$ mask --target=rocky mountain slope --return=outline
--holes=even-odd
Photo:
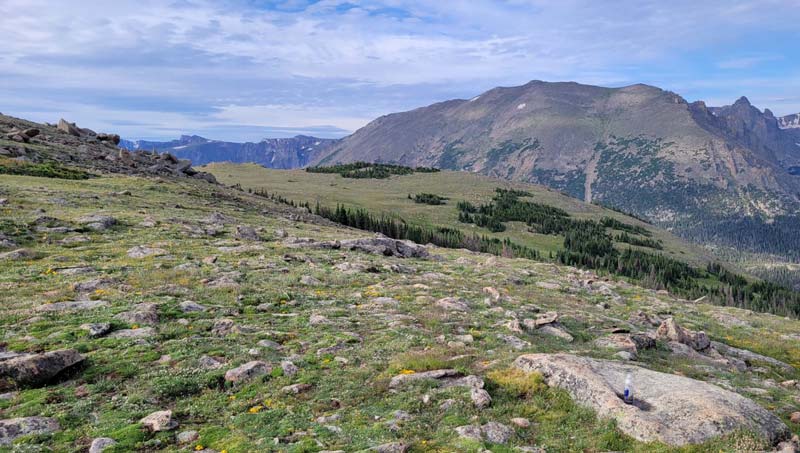
[[[144,151],[132,152],[119,148],[120,138],[117,134],[97,133],[91,130],[79,127],[62,119],[56,124],[40,124],[0,114],[0,166],[12,173],[21,174],[51,173],[59,170],[64,166],[88,171],[88,173],[75,173],[73,177],[80,179],[99,173],[112,173],[163,176],[191,177],[214,182],[213,175],[193,170],[191,161],[178,158],[169,153],[161,154]]]
[[[303,167],[320,156],[326,153],[328,149],[339,140],[325,139],[301,135],[289,138],[265,139],[257,143],[248,142],[240,143],[211,140],[196,135],[190,136],[184,135],[179,139],[166,142],[140,141],[131,141],[123,140],[121,146],[130,150],[145,150],[161,152],[167,152],[180,158],[191,160],[196,165],[202,165],[213,162],[257,163],[266,167],[282,169]]]
[[[532,82],[522,86],[496,88],[469,100],[452,100],[406,112],[382,116],[334,146],[329,155],[319,158],[317,163],[364,161],[391,162],[471,171],[510,179],[540,183],[588,201],[604,203],[643,216],[690,237],[736,243],[742,218],[758,222],[797,225],[800,185],[795,169],[800,161],[800,149],[785,128],[791,119],[780,123],[769,111],[760,112],[743,97],[735,105],[711,110],[701,102],[691,104],[676,94],[647,85],[607,88],[568,83]],[[780,227],[772,235],[760,233],[768,251],[798,250],[781,244],[791,242]],[[758,249],[759,244],[735,244]]]
[[[254,451],[547,451],[794,451],[800,426],[800,322],[794,319],[692,302],[571,267],[397,241],[342,226],[267,198],[196,178],[156,175],[142,165],[84,180],[1,174],[0,188],[0,451],[189,451],[240,453]],[[58,149],[60,159],[85,169],[106,146],[59,146],[52,138],[37,147]],[[630,373],[629,404],[620,403]]]

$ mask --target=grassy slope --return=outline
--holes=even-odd
[[[598,220],[604,216],[614,217],[626,223],[643,226],[652,232],[654,238],[662,240],[667,254],[696,265],[706,264],[711,258],[699,248],[688,244],[667,232],[612,210],[588,204],[542,186],[520,183],[463,172],[421,173],[384,179],[352,179],[333,174],[308,173],[302,170],[272,170],[253,164],[212,164],[201,169],[212,173],[224,184],[241,184],[243,188],[262,189],[282,195],[295,201],[334,206],[338,203],[367,208],[371,211],[400,216],[408,222],[423,225],[449,226],[500,238],[511,237],[514,241],[542,250],[543,256],[562,248],[563,237],[529,233],[524,223],[510,222],[507,231],[493,234],[487,230],[458,222],[457,201],[464,200],[477,203],[488,203],[497,187],[521,189],[534,193],[532,200],[564,209],[576,218]],[[450,198],[445,206],[432,206],[416,203],[406,197],[418,193],[432,193]],[[617,245],[621,247],[628,247],[627,243]]]
[[[457,250],[433,249],[443,260],[404,260],[344,251],[289,249],[275,236],[279,228],[294,236],[333,239],[362,236],[364,232],[290,220],[285,208],[239,192],[192,181],[170,182],[121,177],[74,181],[0,175],[0,197],[10,201],[1,208],[4,232],[10,234],[44,214],[72,222],[84,214],[101,212],[118,217],[122,224],[108,231],[85,233],[92,241],[68,247],[57,243],[63,234],[30,232],[23,245],[41,255],[40,259],[3,262],[0,268],[0,330],[5,349],[22,352],[77,348],[88,358],[86,365],[60,384],[19,391],[0,401],[1,418],[39,415],[56,417],[64,430],[54,435],[18,439],[19,448],[42,446],[57,451],[84,451],[93,437],[107,436],[119,441],[114,452],[191,450],[199,445],[229,452],[356,450],[395,440],[407,441],[414,451],[481,451],[484,446],[457,439],[453,427],[527,416],[535,425],[518,430],[510,445],[541,445],[549,451],[674,451],[662,445],[642,444],[620,434],[613,425],[574,405],[563,391],[540,388],[519,396],[526,385],[504,371],[520,353],[566,351],[606,358],[613,353],[596,349],[591,341],[638,309],[673,313],[688,327],[706,330],[711,337],[797,363],[800,354],[799,321],[706,305],[687,305],[666,295],[620,283],[610,283],[619,299],[574,287],[586,275],[570,268],[473,254]],[[731,385],[786,419],[797,395],[776,387],[763,394],[749,389],[765,387],[763,374],[737,374],[671,357],[663,346],[640,357],[645,366]],[[494,401],[490,408],[480,411],[471,406],[467,392],[457,388],[436,394],[424,383],[394,392],[387,390],[387,379],[403,369],[420,370],[453,366],[484,377]],[[516,334],[531,345],[517,352],[497,337],[510,312],[526,318],[534,305],[564,314],[564,323],[577,339],[572,344],[535,333]],[[80,324],[112,321],[115,329],[132,327],[112,317],[144,301],[160,304],[156,337],[143,341],[87,337]],[[281,342],[282,351],[259,349],[258,358],[276,366],[288,357],[301,369],[295,377],[274,374],[237,387],[222,385],[220,379],[226,369],[254,359],[250,351],[261,338]],[[107,277],[114,281],[89,297],[108,300],[109,308],[66,315],[40,315],[31,311],[39,305],[76,298],[73,283]],[[199,430],[200,439],[187,446],[177,445],[173,432],[147,435],[136,421],[150,412],[172,408],[183,430]],[[216,237],[189,237],[181,224],[195,225],[213,211],[235,219]],[[446,295],[466,298],[473,309],[463,314],[442,313],[431,302]],[[731,451],[756,445],[738,436],[682,451]],[[166,248],[169,256],[140,259],[126,257],[126,249],[142,244]],[[210,331],[213,323],[224,316],[250,328],[221,338]],[[236,223],[262,228],[263,242],[251,243],[233,239]],[[506,295],[498,310],[483,304],[482,286],[493,285]],[[341,273],[332,266],[345,262],[376,266],[381,272]],[[300,382],[314,385],[309,392],[296,396],[283,394],[280,387]],[[209,307],[208,312],[183,314],[177,305],[190,299]],[[203,370],[196,363],[205,354],[226,362],[220,370]],[[409,412],[413,418],[393,430],[388,423],[397,409]],[[799,376],[764,364],[765,375],[778,381]],[[59,274],[58,269],[80,265],[93,267],[93,273],[75,276]],[[214,289],[207,282],[228,274],[238,286]],[[396,263],[414,267],[413,273],[393,273],[381,266]],[[447,345],[458,333],[475,337],[472,345]],[[317,355],[317,350],[342,342],[346,348],[334,354]],[[370,302],[376,296],[394,297],[399,303],[394,307]],[[310,314],[327,316],[329,324],[309,326]],[[311,275],[323,282],[316,286],[301,285],[300,276]],[[743,318],[745,326],[732,327],[722,314]],[[556,282],[563,290],[542,289],[536,282]],[[161,222],[153,228],[138,225],[149,216]],[[340,415],[337,421],[316,422],[317,416]],[[254,247],[225,252],[218,247],[240,245]],[[216,264],[201,264],[202,257],[218,255]],[[439,408],[447,397],[456,401],[450,409]],[[489,446],[494,452],[511,451],[507,446]],[[420,399],[427,391],[433,396],[430,405]],[[184,270],[175,267],[187,263],[197,264]],[[131,196],[114,194],[124,190],[133,191]],[[341,427],[340,434],[324,426]]]

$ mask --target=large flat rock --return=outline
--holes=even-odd
[[[60,430],[59,422],[52,418],[35,416],[29,417],[0,420],[0,446],[8,446],[17,438],[23,436],[37,434],[48,434]]]
[[[22,385],[42,385],[53,379],[63,371],[84,361],[84,357],[75,350],[71,349],[66,349],[37,354],[24,355],[0,362],[0,378],[4,379],[9,378],[17,384]]]
[[[540,372],[548,385],[565,389],[578,404],[592,408],[603,418],[613,418],[622,432],[641,441],[659,441],[676,446],[701,443],[738,430],[746,430],[758,433],[774,443],[788,436],[789,430],[780,419],[754,402],[740,395],[708,383],[680,376],[657,372],[625,363],[595,359],[567,354],[527,354],[517,358],[513,365],[525,372]],[[626,404],[621,398],[627,373],[632,375],[636,404]]]

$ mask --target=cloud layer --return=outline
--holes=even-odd
[[[40,121],[54,121],[62,116],[98,130],[112,130],[135,138],[163,138],[185,133],[213,134],[212,138],[240,140],[308,133],[334,137],[356,129],[377,116],[455,97],[467,98],[496,85],[518,85],[533,79],[566,80],[613,86],[642,82],[670,89],[687,97],[721,105],[746,94],[756,105],[786,114],[800,111],[800,55],[797,46],[800,0],[718,1],[621,1],[617,2],[524,0],[498,2],[485,0],[424,2],[403,0],[340,1],[177,0],[173,1],[7,0],[0,2],[0,30],[6,31],[7,41],[0,49],[0,111]]]

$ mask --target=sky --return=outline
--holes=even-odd
[[[36,121],[56,122],[61,117],[97,131],[116,132],[129,139],[171,139],[186,133],[222,140],[248,141],[305,134],[332,138],[346,135],[379,116],[453,98],[470,98],[493,87],[521,85],[531,80],[569,81],[613,87],[645,82],[678,93],[689,101],[704,100],[710,105],[728,105],[744,94],[757,107],[782,115],[800,112],[800,0],[669,0],[512,0],[506,1],[312,0],[0,0],[0,112]]]

